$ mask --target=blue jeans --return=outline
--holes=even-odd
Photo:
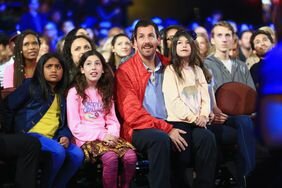
[[[246,176],[247,175],[254,169],[256,161],[255,158],[255,145],[256,145],[254,133],[254,127],[253,122],[250,118],[249,116],[243,115],[236,115],[238,116],[233,116],[229,117],[226,123],[226,125],[233,127],[237,130],[237,141],[239,148],[240,153],[238,157],[238,161],[240,161],[242,165],[241,166],[241,173]]]
[[[215,135],[219,144],[238,144],[238,149],[236,153],[236,161],[237,173],[237,177],[239,181],[243,181],[243,177],[247,175],[254,169],[256,161],[255,158],[255,147],[256,141],[255,143],[254,128],[253,122],[249,116],[243,115],[239,115],[235,116],[230,116],[224,124],[225,125],[213,125],[209,127]]]
[[[40,134],[34,133],[28,133],[37,138],[40,142],[42,146],[41,150],[47,153],[48,157],[48,160],[43,162],[43,167],[42,172],[43,170],[41,181],[41,187],[45,187],[45,186],[49,188],[54,187],[65,188],[68,182],[75,173],[78,170],[82,163],[84,158],[84,154],[82,150],[78,147],[71,143],[68,148],[65,148],[56,140],[51,139]]]

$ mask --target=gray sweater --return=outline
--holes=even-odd
[[[243,62],[237,59],[231,59],[232,63],[231,73],[230,73],[222,62],[213,55],[209,55],[205,60],[204,63],[207,68],[211,71],[213,77],[214,87],[214,91],[223,84],[229,82],[239,82],[245,84],[246,84],[254,89],[255,89],[255,84],[254,86],[253,80],[249,71],[246,64]]]

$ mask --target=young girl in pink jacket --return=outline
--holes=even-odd
[[[68,91],[67,100],[67,117],[69,127],[74,137],[75,144],[82,148],[85,155],[85,159],[94,162],[101,159],[103,167],[103,188],[116,188],[118,183],[118,160],[121,159],[123,167],[123,171],[119,183],[122,188],[128,188],[135,173],[135,166],[137,158],[132,145],[124,140],[120,138],[120,125],[116,117],[113,99],[113,90],[114,78],[110,68],[106,63],[104,57],[98,52],[94,50],[85,53],[80,59],[78,68],[80,69],[75,78],[73,87]]]

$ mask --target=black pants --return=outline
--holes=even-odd
[[[16,177],[15,179],[16,187],[22,188],[25,187],[36,188],[36,176],[41,146],[39,142],[36,138],[26,135],[22,134],[8,135],[4,134],[0,134],[0,158],[3,160],[10,159],[15,157],[17,163],[16,168]]]
[[[216,162],[216,142],[213,133],[206,129],[196,127],[193,125],[181,122],[169,122],[176,128],[186,131],[188,133],[182,135],[188,144],[188,148],[184,151],[180,152],[176,151],[171,142],[167,133],[157,129],[153,129],[135,130],[133,133],[133,144],[137,149],[139,151],[148,155],[149,163],[149,180],[150,188],[156,188],[163,187],[167,188],[172,187],[177,188],[189,186],[185,182],[185,171],[188,166],[193,165],[197,175],[194,185],[198,188],[204,188],[213,187]],[[171,178],[176,180],[171,185]],[[173,171],[173,178],[171,174],[171,168]],[[172,160],[172,169],[171,167],[171,159]]]
[[[200,188],[208,188],[214,186],[214,179],[215,175],[216,161],[217,151],[215,138],[213,133],[207,129],[202,128],[198,127],[194,124],[192,124],[181,122],[169,122],[176,128],[181,129],[187,132],[187,134],[182,135],[188,144],[188,148],[183,152],[175,152],[172,158],[176,157],[173,163],[176,168],[176,174],[175,178],[178,183],[174,184],[175,188],[187,187],[190,185],[185,184],[187,177],[185,177],[185,171],[187,167],[194,167],[196,174],[196,178],[193,184],[193,187]]]
[[[168,134],[158,129],[144,129],[142,130],[134,130],[133,134],[132,143],[136,147],[137,151],[147,154],[149,162],[149,176],[148,176],[150,188],[171,188],[170,177],[170,165],[171,143],[170,138]]]

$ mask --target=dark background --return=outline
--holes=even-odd
[[[171,17],[179,20],[185,24],[190,22],[194,20],[202,22],[216,10],[221,11],[223,15],[223,19],[233,20],[239,23],[244,22],[250,23],[255,25],[259,25],[263,24],[262,19],[261,0],[133,0],[133,4],[128,8],[129,21],[142,17],[143,18],[150,18],[154,16],[159,16],[163,18]]]
[[[182,24],[187,25],[194,21],[201,23],[204,23],[207,17],[211,15],[215,11],[222,11],[223,19],[228,20],[232,20],[239,24],[243,23],[252,24],[255,26],[260,26],[268,23],[262,22],[262,9],[261,0],[107,0],[121,7],[123,13],[122,26],[126,27],[132,23],[135,19],[145,18],[149,19],[156,16],[164,19],[167,18],[173,18],[178,20]],[[27,10],[27,0],[0,0],[0,30],[15,30],[15,25],[22,13]],[[95,17],[95,6],[104,0],[40,0],[50,5],[50,11],[55,6],[60,9],[65,13],[69,10],[83,14],[90,14]],[[1,6],[5,5],[6,7],[5,11],[1,11]]]

